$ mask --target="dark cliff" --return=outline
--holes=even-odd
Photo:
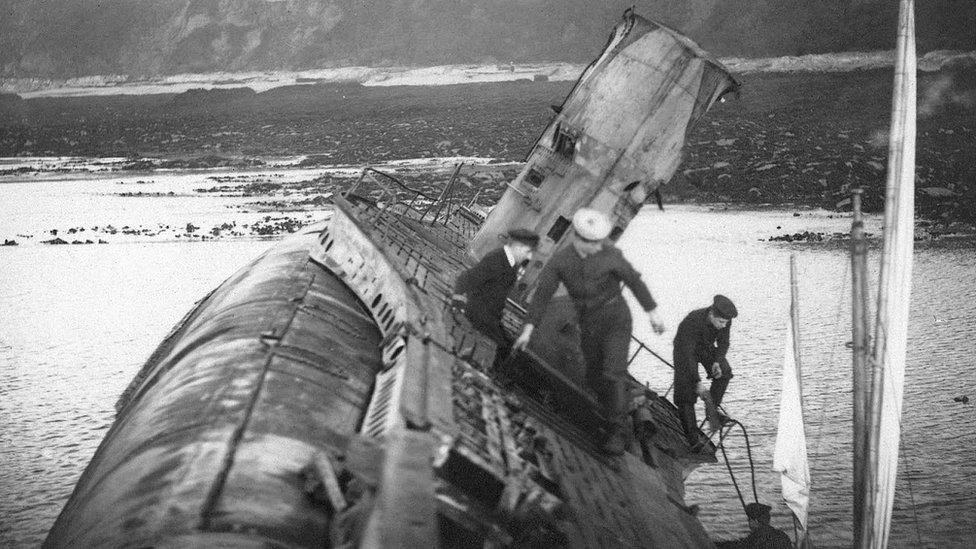
[[[634,1],[540,0],[224,0],[65,0],[61,3],[26,0],[7,0],[0,9],[0,77],[67,77],[94,74],[152,75],[195,72],[322,68],[359,65],[369,66],[552,61],[584,62],[605,43],[607,30]],[[637,0],[637,11],[683,31],[717,56],[770,56],[892,48],[897,1],[864,0]],[[928,0],[917,3],[919,50],[948,49],[976,50],[976,4],[970,0]]]

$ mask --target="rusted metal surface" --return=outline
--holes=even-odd
[[[525,227],[544,237],[524,278],[526,286],[520,297],[528,296],[543,265],[553,253],[568,243],[569,222],[577,209],[590,206],[609,215],[614,224],[613,239],[619,236],[656,187],[669,181],[680,162],[686,133],[715,101],[739,86],[725,68],[691,41],[668,28],[628,11],[615,29],[602,54],[586,70],[534,146],[522,171],[490,213],[471,244],[471,256],[479,258],[498,245],[498,237],[512,227]]]
[[[398,547],[547,546],[588,547],[709,547],[704,529],[684,507],[682,474],[699,463],[714,460],[714,446],[690,455],[672,404],[634,382],[633,437],[624,457],[605,456],[597,447],[605,425],[598,402],[579,382],[582,362],[569,306],[556,308],[540,329],[547,343],[512,357],[474,329],[448,303],[454,279],[468,263],[467,244],[481,222],[449,198],[434,208],[417,192],[368,170],[352,191],[336,197],[332,219],[284,242],[223,283],[174,329],[119,400],[119,414],[46,541],[47,547],[148,546]],[[635,193],[617,188],[636,176],[645,188],[660,182],[687,127],[730,81],[700,50],[671,33],[631,14],[615,32],[607,51],[585,74],[532,158],[550,158],[549,172],[591,191],[563,195],[552,189],[553,204],[533,210],[558,219],[571,204],[628,205],[616,219],[625,221],[636,211]],[[616,133],[634,114],[625,101],[620,113],[606,105],[623,101],[602,84],[601,75],[651,88],[658,108],[679,113],[660,124],[638,124],[618,143]],[[648,65],[628,54],[635,45],[660,47],[676,68],[662,81],[658,65]],[[489,217],[477,242],[497,244],[501,218]],[[506,311],[505,328],[513,334],[522,326],[522,310],[513,302]],[[560,157],[567,146],[561,131],[576,140],[573,158]],[[591,116],[617,122],[602,127]],[[652,128],[670,129],[655,138]],[[514,187],[524,186],[525,171]]]
[[[237,274],[201,303],[138,376],[125,405],[46,542],[51,547],[176,543],[303,546],[355,543],[396,546],[391,540],[450,547],[453,538],[511,543],[548,542],[583,547],[638,543],[652,529],[646,516],[682,524],[680,506],[658,500],[682,502],[681,471],[711,454],[684,456],[674,409],[654,400],[649,408],[658,433],[651,446],[658,455],[655,469],[640,460],[639,449],[623,460],[602,455],[594,441],[601,422],[594,401],[573,385],[572,373],[562,373],[564,387],[550,387],[560,398],[541,398],[532,382],[518,381],[495,367],[496,346],[446,306],[450,281],[463,264],[454,256],[432,253],[423,231],[443,236],[451,224],[416,228],[392,217],[386,225],[364,222],[383,213],[339,198],[331,222],[284,243]],[[669,544],[700,547],[705,533],[693,519]],[[519,358],[518,369],[543,375],[560,371],[528,354]],[[426,250],[427,277],[417,277],[417,249]],[[632,490],[638,484],[659,486],[657,496]],[[305,489],[309,483],[323,487],[324,496],[317,499]],[[600,524],[626,524],[611,536]],[[517,308],[508,312],[518,322]]]
[[[340,456],[357,430],[377,371],[381,368],[380,333],[360,302],[337,277],[309,261],[309,246],[317,244],[317,234],[299,236],[279,246],[228,280],[201,304],[163,355],[146,364],[141,380],[98,449],[45,543],[46,547],[185,546],[257,546],[320,546],[329,533],[329,512],[305,495],[301,471],[318,455]]]
[[[635,439],[632,457],[622,460],[602,455],[597,444],[605,424],[595,398],[579,386],[580,372],[564,363],[556,367],[533,352],[498,363],[494,343],[469,327],[465,319],[448,308],[450,282],[462,266],[455,258],[436,253],[422,235],[429,233],[443,241],[450,226],[433,223],[420,227],[391,215],[384,224],[352,221],[384,217],[383,208],[393,208],[340,198],[317,261],[325,265],[368,265],[370,276],[345,268],[343,277],[368,305],[380,293],[390,299],[414,299],[412,306],[391,302],[392,309],[414,312],[398,320],[406,358],[381,373],[370,409],[383,407],[387,415],[399,410],[399,420],[379,429],[368,414],[363,434],[381,440],[406,431],[427,433],[434,444],[430,458],[439,484],[436,497],[443,519],[451,522],[441,535],[526,542],[535,538],[584,547],[641,546],[641,540],[655,539],[644,516],[672,517],[683,533],[665,539],[673,546],[700,546],[708,543],[700,524],[686,516],[683,506],[682,472],[696,463],[714,461],[712,446],[705,453],[689,454],[673,405],[653,395],[641,399],[645,419],[654,423],[654,437],[642,447]],[[414,293],[394,289],[400,282],[377,272],[408,272],[418,249],[425,250],[428,277],[409,277]],[[631,490],[634,475],[644,476],[643,485],[655,485],[659,494],[652,497]],[[517,330],[521,314],[516,306],[507,311],[512,330]],[[578,344],[562,350],[575,358],[568,363],[579,365]],[[627,525],[599,534],[607,522]],[[381,308],[375,308],[374,320],[382,322]],[[415,497],[428,502],[428,493],[417,493]],[[396,517],[387,517],[382,524],[396,524]],[[359,250],[373,259],[355,257]],[[432,420],[432,410],[439,410],[437,421]],[[635,381],[634,389],[643,396],[644,392]],[[376,508],[373,513],[390,513]]]

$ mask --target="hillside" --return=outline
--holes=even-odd
[[[92,156],[132,158],[129,169],[143,170],[163,167],[254,166],[271,157],[306,156],[300,165],[360,165],[402,159],[448,157],[478,157],[517,162],[523,159],[551,116],[550,105],[561,102],[572,82],[520,81],[464,85],[368,87],[357,84],[323,84],[281,87],[257,94],[248,89],[189,91],[182,94],[16,99],[0,103],[0,156]],[[716,105],[688,137],[685,159],[675,178],[664,188],[667,200],[838,207],[854,185],[866,187],[866,208],[878,209],[882,201],[891,82],[890,68],[841,73],[758,73],[738,75],[743,85],[740,99]],[[976,167],[971,156],[976,143],[976,64],[969,62],[919,76],[918,205],[921,214],[948,225],[957,220],[976,224]],[[515,174],[512,170],[481,190],[485,205],[491,203]]]
[[[778,56],[828,52],[892,49],[897,2],[878,0],[633,0],[408,0],[373,1],[353,0],[64,0],[58,3],[29,0],[6,0],[0,12],[0,78],[62,78],[98,74],[141,76],[220,71],[283,70],[353,66],[393,66],[471,63],[586,62],[602,47],[610,29],[626,8],[636,4],[638,12],[683,31],[716,56]],[[976,50],[976,3],[969,0],[928,0],[917,3],[919,52],[941,49]]]

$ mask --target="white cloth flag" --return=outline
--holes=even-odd
[[[807,527],[807,511],[809,503],[809,495],[810,479],[803,419],[799,374],[794,358],[793,329],[788,321],[785,351],[779,421],[773,460],[773,470],[781,473],[782,495],[804,531]]]

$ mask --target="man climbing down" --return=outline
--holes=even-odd
[[[502,316],[507,298],[517,280],[519,268],[531,258],[533,252],[539,241],[538,235],[526,229],[513,229],[508,232],[508,243],[486,254],[478,264],[459,275],[456,281],[452,303],[463,310],[465,315],[474,327],[498,343],[499,351],[508,348],[511,342],[503,330],[501,324]]]
[[[737,309],[730,299],[722,295],[715,295],[711,306],[692,311],[680,323],[674,339],[673,355],[674,363],[674,403],[678,407],[683,429],[690,445],[694,447],[698,444],[698,429],[695,408],[695,403],[699,397],[716,408],[720,405],[733,374],[726,357],[730,342],[731,320],[737,316]],[[705,368],[707,377],[712,380],[709,389],[702,383],[698,368],[699,363]],[[730,419],[719,413],[719,421],[723,423]]]
[[[575,235],[571,245],[555,253],[541,273],[536,291],[529,308],[523,331],[514,344],[516,350],[524,349],[528,344],[535,326],[541,321],[550,300],[560,283],[565,286],[575,306],[581,331],[581,345],[586,365],[585,379],[606,406],[606,413],[613,426],[609,437],[604,442],[604,450],[611,454],[623,454],[627,440],[625,422],[628,404],[626,388],[627,358],[631,335],[632,320],[629,308],[621,293],[621,281],[628,286],[648,315],[653,329],[658,335],[664,331],[664,325],[656,311],[656,303],[638,273],[615,246],[605,241],[613,227],[607,216],[596,210],[585,208],[578,210],[571,220]]]

